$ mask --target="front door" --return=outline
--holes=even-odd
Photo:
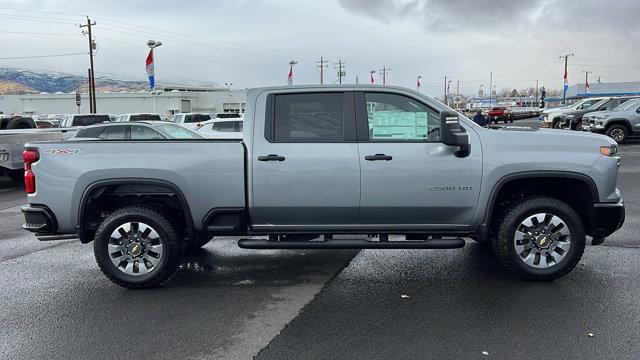
[[[361,205],[357,223],[374,225],[388,224],[392,227],[409,230],[466,229],[471,221],[477,206],[480,188],[482,167],[482,156],[478,137],[470,125],[461,124],[469,134],[472,153],[466,157],[457,157],[454,152],[457,148],[444,145],[440,140],[440,126],[439,113],[434,105],[428,105],[427,100],[417,97],[411,93],[372,92],[356,92],[356,102],[361,170]]]
[[[267,110],[264,121],[256,114],[253,147],[250,158],[252,168],[251,183],[253,206],[251,215],[253,228],[257,230],[284,230],[291,229],[296,231],[334,229],[346,225],[353,225],[356,221],[360,195],[360,164],[355,136],[355,124],[353,104],[353,93],[341,91],[325,92],[269,94],[264,100]]]

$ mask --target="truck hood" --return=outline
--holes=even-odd
[[[576,151],[583,149],[599,153],[599,147],[613,145],[617,143],[607,136],[595,133],[554,129],[534,129],[523,127],[515,127],[502,130],[487,130],[487,140],[501,145],[504,151],[513,146],[519,150],[529,147],[534,157],[536,152],[542,149],[557,148],[558,156],[561,156],[562,152],[567,150]]]

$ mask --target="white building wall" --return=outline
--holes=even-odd
[[[224,91],[197,91],[163,92],[156,95],[144,92],[110,93],[97,93],[97,112],[107,114],[139,113],[144,112],[153,113],[155,104],[155,112],[163,116],[168,116],[181,110],[181,102],[189,106],[188,112],[224,112],[224,103],[232,103],[234,108],[246,102],[246,95],[244,90]],[[78,113],[78,108],[75,102],[75,94],[43,94],[21,95],[0,95],[0,110],[5,114],[35,114],[39,115],[52,114],[63,114]],[[81,100],[80,113],[89,113],[89,103],[88,94],[81,94]]]

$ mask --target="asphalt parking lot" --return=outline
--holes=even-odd
[[[566,277],[550,283],[519,282],[503,276],[488,249],[471,242],[460,250],[264,251],[238,249],[233,238],[223,238],[209,244],[195,254],[185,257],[176,275],[161,288],[139,291],[126,290],[110,283],[95,265],[91,246],[72,241],[40,242],[21,229],[23,218],[18,207],[25,202],[24,192],[4,176],[0,180],[0,359],[152,358],[289,359],[377,359],[403,358],[462,359],[640,359],[640,183],[640,139],[621,146],[622,167],[617,181],[628,205],[625,226],[598,247],[588,246],[580,264]],[[516,125],[538,125],[536,119],[516,121]]]

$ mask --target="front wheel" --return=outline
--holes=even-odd
[[[627,138],[629,133],[626,127],[622,125],[613,125],[609,127],[608,127],[605,133],[608,136],[619,144],[623,143]]]
[[[137,206],[120,208],[110,214],[102,223],[96,233],[94,240],[94,254],[100,269],[112,282],[127,288],[146,288],[156,286],[168,278],[177,268],[184,246],[179,242],[172,224],[163,216],[149,208]]]
[[[503,266],[511,275],[524,280],[547,281],[559,278],[570,272],[577,264],[581,258],[586,244],[585,232],[583,222],[574,209],[564,202],[548,197],[535,197],[523,201],[512,208],[503,218],[498,231],[498,235],[494,240],[494,248],[497,258]]]

